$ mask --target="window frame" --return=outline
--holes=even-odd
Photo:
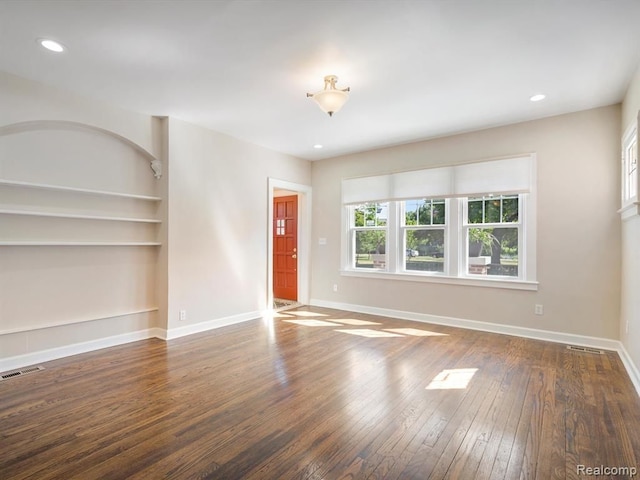
[[[449,275],[449,264],[448,260],[449,254],[449,249],[447,241],[449,236],[449,223],[448,219],[449,215],[450,205],[449,199],[445,198],[417,198],[415,199],[409,199],[398,201],[399,215],[398,214],[399,224],[398,233],[400,237],[401,248],[398,254],[399,265],[397,270],[402,273],[422,275]],[[443,267],[443,271],[428,271],[410,270],[406,268],[407,231],[426,231],[428,230],[442,230],[444,238]],[[427,225],[406,225],[406,202],[420,200],[425,201],[430,200],[432,206],[430,210],[431,219],[431,223]],[[433,224],[433,201],[443,201],[445,211],[443,224]]]
[[[538,291],[536,260],[537,243],[536,234],[536,217],[537,203],[534,176],[532,189],[527,193],[520,193],[519,197],[518,276],[468,275],[468,265],[467,238],[465,232],[466,213],[465,198],[445,197],[446,208],[445,227],[445,272],[418,272],[404,269],[403,251],[405,250],[404,232],[402,228],[403,200],[368,202],[362,203],[388,203],[388,212],[385,255],[386,253],[386,269],[355,268],[355,238],[351,232],[356,229],[364,229],[368,227],[352,227],[352,217],[353,205],[342,205],[343,226],[342,230],[341,266],[340,275],[353,277],[387,279],[402,281],[435,283],[456,285]]]
[[[348,211],[347,216],[347,227],[349,231],[348,238],[348,260],[350,269],[357,271],[361,271],[366,272],[370,271],[381,272],[389,271],[389,259],[390,255],[389,240],[389,218],[391,215],[389,212],[391,208],[391,202],[365,202],[365,203],[347,206]],[[385,268],[379,268],[357,267],[356,236],[359,231],[385,231]],[[377,205],[386,204],[388,215],[386,225],[382,226],[378,225],[372,226],[355,226],[355,213],[358,206],[368,204],[375,204]]]
[[[621,165],[621,204],[622,208],[632,205],[638,201],[639,177],[638,164],[638,131],[637,124],[632,124],[625,133],[622,138]],[[629,172],[633,157],[635,157],[635,170],[630,174]],[[634,182],[635,191],[631,193],[631,183]]]
[[[468,252],[469,244],[469,230],[473,228],[479,228],[483,229],[494,228],[516,228],[518,235],[518,275],[513,276],[509,275],[491,275],[492,278],[508,280],[524,280],[526,277],[526,262],[524,261],[526,253],[526,243],[524,237],[524,229],[523,212],[526,208],[524,204],[526,203],[522,193],[517,195],[488,195],[480,197],[473,197],[473,199],[468,197],[462,199],[463,217],[462,215],[463,243],[462,247],[465,252]],[[512,198],[517,196],[518,202],[518,220],[515,222],[493,222],[469,223],[469,201],[477,198],[484,202],[493,198],[498,198],[503,202],[506,198]],[[476,274],[469,273],[469,260],[470,256],[466,253],[465,258],[465,262],[460,276],[464,276],[472,278],[483,278]],[[503,206],[501,202],[501,213],[500,218],[502,218],[502,210]],[[487,219],[483,215],[483,220]]]

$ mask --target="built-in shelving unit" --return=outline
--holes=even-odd
[[[161,198],[156,196],[32,182],[0,178],[0,246],[161,246],[157,239],[157,226],[163,222],[154,216]],[[115,224],[111,228],[106,224]]]
[[[164,312],[154,305],[162,304],[158,284],[165,274],[166,230],[163,226],[166,216],[166,180],[162,178],[162,163],[143,147],[118,134],[97,126],[57,120],[34,120],[0,127],[0,278],[3,321],[0,330],[0,349],[9,344],[8,354],[21,359],[42,352],[72,352],[109,343],[112,338],[137,338],[156,326]],[[150,142],[161,141],[160,120],[141,120],[140,129],[149,128]]]

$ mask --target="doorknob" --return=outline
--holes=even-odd
[[[293,259],[297,258],[297,255],[296,254],[293,254],[291,258],[295,258]]]

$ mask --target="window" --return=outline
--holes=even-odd
[[[385,175],[343,180],[343,201],[346,221],[343,233],[343,274],[453,283],[526,289],[536,289],[535,247],[535,156],[529,155],[524,157]]]
[[[353,268],[363,268],[383,270],[388,264],[386,251],[387,237],[388,203],[366,203],[350,207],[350,234]]]
[[[470,198],[466,201],[467,211],[467,221],[464,225],[468,255],[467,271],[468,275],[488,275],[512,277],[518,277],[518,266],[520,262],[519,245],[521,226],[519,212],[520,197],[517,195],[503,196],[485,196],[478,198]]]
[[[625,134],[623,138],[622,147],[622,205],[625,206],[637,200],[638,188],[638,153],[637,130],[637,126],[632,126]]]
[[[402,235],[404,248],[404,270],[411,271],[445,272],[445,235],[446,203],[444,199],[421,199],[419,200],[408,200],[402,203],[403,215]]]

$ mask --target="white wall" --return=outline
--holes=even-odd
[[[267,241],[270,229],[267,221],[269,177],[304,185],[310,185],[310,163],[237,140],[179,120],[170,119],[168,139],[169,147],[169,287],[168,325],[171,336],[194,331],[235,319],[252,317],[267,307]],[[179,310],[186,310],[187,320],[179,321]]]
[[[582,112],[336,158],[312,164],[314,200],[313,216],[312,297],[315,301],[367,306],[473,320],[617,340],[619,333],[620,244],[620,221],[616,212],[619,203],[618,170],[620,127],[620,106],[612,106]],[[351,177],[516,155],[524,152],[536,152],[538,167],[538,236],[537,267],[539,288],[537,292],[340,276],[341,179]],[[544,316],[534,316],[534,304],[544,304]],[[319,236],[327,239],[327,245],[317,245]],[[332,292],[332,284],[338,284],[338,292]]]
[[[640,372],[640,237],[640,218],[637,214],[622,222],[622,269],[620,337],[636,368]],[[640,107],[640,67],[630,85],[622,105],[622,121],[620,138],[630,125],[638,122]]]
[[[39,246],[1,245],[0,250],[0,370],[145,336],[158,325],[156,288],[158,247],[134,246]],[[158,184],[150,168],[149,152],[157,151],[157,121],[151,117],[124,111],[10,75],[1,73],[0,80],[0,179],[96,190],[154,196],[159,195]],[[25,188],[3,185],[0,189],[0,209],[53,213],[64,216],[56,218],[2,213],[0,217],[0,242],[17,244],[22,241],[53,243],[76,242],[152,242],[157,240],[157,224],[68,218],[63,215],[86,215],[162,219],[161,203],[55,190]],[[76,122],[96,128],[79,128],[66,122]],[[25,128],[7,127],[31,121]]]

